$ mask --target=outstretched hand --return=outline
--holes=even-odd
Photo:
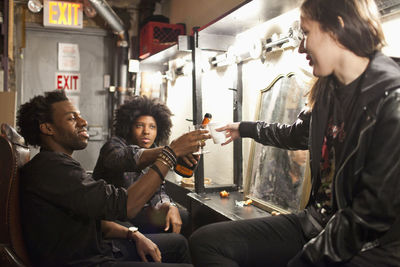
[[[220,132],[225,130],[226,132],[226,136],[227,140],[223,143],[220,145],[226,145],[239,138],[240,138],[239,127],[240,122],[234,122],[236,123],[231,123],[224,126],[216,129],[216,131]]]

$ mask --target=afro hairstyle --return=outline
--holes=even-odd
[[[151,99],[144,96],[134,96],[122,105],[117,109],[115,118],[114,123],[115,134],[119,137],[123,138],[129,143],[131,142],[132,132],[132,127],[138,118],[142,116],[151,116],[155,119],[157,126],[157,135],[155,141],[156,144],[161,144],[165,143],[168,139],[171,133],[172,122],[170,118],[172,114],[169,108],[165,104],[160,102],[156,99]]]

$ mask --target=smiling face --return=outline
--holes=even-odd
[[[87,145],[89,137],[86,129],[87,121],[81,117],[79,112],[70,101],[60,101],[52,104],[53,116],[53,122],[43,125],[45,135],[52,138],[49,145],[52,150],[67,153],[65,154],[72,155],[73,150],[79,150],[84,149]]]
[[[153,144],[157,136],[157,125],[155,119],[151,116],[140,116],[133,125],[132,128],[132,143],[139,146],[143,148],[150,148]]]
[[[304,37],[299,47],[299,53],[306,53],[306,58],[309,62],[309,65],[313,67],[313,72],[314,76],[319,77],[324,77],[334,73],[338,65],[338,60],[340,57],[340,53],[341,47],[339,47],[338,42],[334,39],[333,34],[322,30],[318,22],[310,19],[303,15],[301,17],[301,28],[304,33]]]

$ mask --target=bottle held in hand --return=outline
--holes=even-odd
[[[177,161],[177,163],[174,169],[175,172],[180,175],[187,178],[192,177],[196,168],[198,164],[191,166],[190,166],[184,162],[182,158],[178,158]],[[201,124],[204,126],[208,124],[211,120],[212,116],[210,113],[206,113]]]
[[[188,177],[186,178],[192,177],[196,168],[198,164],[191,166],[187,165],[182,158],[178,158],[177,161],[177,163],[174,169],[175,172],[183,177]]]

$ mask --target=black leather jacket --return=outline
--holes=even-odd
[[[400,68],[395,62],[378,51],[372,57],[361,84],[361,90],[357,98],[354,111],[348,116],[353,123],[348,133],[346,142],[344,146],[344,156],[337,167],[333,183],[333,195],[337,210],[316,237],[311,239],[303,248],[302,257],[311,263],[318,264],[332,262],[342,262],[350,259],[361,251],[378,246],[392,246],[395,242],[400,243],[400,111]],[[328,117],[329,88],[320,96],[311,112],[304,111],[300,113],[296,122],[291,125],[286,125],[277,123],[271,124],[264,122],[241,122],[239,129],[241,137],[250,137],[261,144],[294,150],[307,148],[310,152],[310,160],[312,183],[312,190],[308,207],[312,207],[320,180],[319,164],[321,157],[321,150]]]

